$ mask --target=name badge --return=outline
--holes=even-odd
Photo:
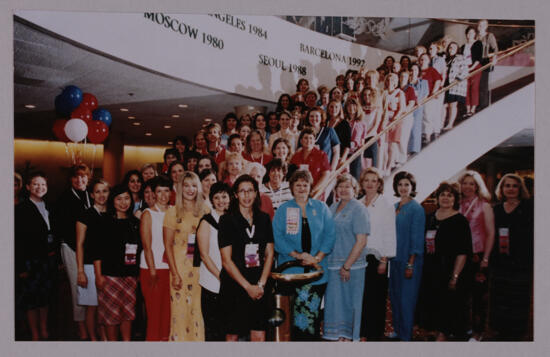
[[[259,248],[259,244],[255,244],[251,243],[245,245],[245,264],[246,268],[250,268],[259,267],[260,265]]]
[[[48,234],[47,238],[47,242],[48,244],[52,244],[54,242],[54,238],[53,234]]]
[[[299,229],[300,209],[295,207],[289,207],[291,208],[287,208],[286,217],[286,234],[288,234],[293,235],[298,234]]]
[[[187,246],[187,257],[191,259],[193,258],[195,247],[196,235],[194,234],[190,234],[188,235]]]
[[[426,238],[425,236],[426,242],[426,247],[427,253],[432,254],[436,253],[435,252],[435,240],[436,230],[428,230],[426,233]]]
[[[136,259],[137,255],[137,244],[133,244],[127,243],[125,245],[125,265],[136,265],[137,261]]]
[[[499,253],[508,255],[510,254],[509,245],[509,229],[507,228],[499,228],[498,233],[499,231]]]
[[[309,171],[309,165],[307,164],[303,164],[299,165],[299,170]]]

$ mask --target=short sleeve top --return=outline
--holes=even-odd
[[[218,244],[220,249],[228,246],[232,247],[231,258],[243,276],[251,283],[256,284],[261,275],[265,257],[265,249],[268,243],[273,243],[273,234],[271,222],[269,215],[260,211],[255,211],[253,217],[253,224],[251,227],[240,212],[230,212],[220,217],[218,235]],[[247,268],[245,262],[245,250],[247,244],[258,244],[258,251],[260,258],[260,267]],[[221,275],[229,276],[223,269]]]
[[[86,226],[86,231],[85,240],[83,246],[84,254],[84,258],[83,260],[84,264],[93,264],[94,257],[97,250],[96,246],[101,238],[100,237],[99,233],[102,217],[106,214],[98,212],[95,207],[91,207],[83,212],[77,220],[78,221]]]
[[[355,243],[358,234],[370,235],[370,223],[369,214],[365,206],[356,199],[352,199],[338,212],[336,211],[341,202],[334,202],[330,208],[335,224],[336,238],[333,250],[327,258],[329,269],[337,269],[341,268],[347,259]],[[367,250],[364,248],[360,255],[350,268],[355,269],[364,268],[366,265],[366,254]]]

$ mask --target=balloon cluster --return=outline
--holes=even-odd
[[[64,141],[80,142],[87,137],[89,142],[96,144],[102,143],[107,137],[109,133],[109,127],[113,121],[110,113],[107,109],[98,108],[98,102],[95,96],[89,93],[83,93],[80,88],[73,85],[68,85],[55,99],[55,109],[58,115],[70,119],[58,119],[54,122],[52,130],[57,139]]]

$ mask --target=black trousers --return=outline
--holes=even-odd
[[[222,314],[223,314],[220,302],[220,298],[219,294],[214,293],[202,287],[201,292],[201,308],[204,322],[205,334],[205,341],[225,341],[225,337],[222,330]]]
[[[388,283],[387,272],[381,275],[377,272],[379,261],[372,255],[368,255],[366,259],[368,264],[365,273],[365,290],[363,295],[362,320],[360,336],[370,341],[379,341],[384,339],[386,313],[386,303],[388,291]]]

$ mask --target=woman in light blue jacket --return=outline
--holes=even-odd
[[[327,272],[328,264],[325,258],[332,250],[335,240],[335,227],[330,210],[323,202],[309,198],[313,179],[308,171],[298,170],[292,176],[289,182],[294,199],[285,203],[278,208],[273,220],[273,230],[275,245],[275,249],[278,254],[277,264],[280,265],[288,261],[295,260],[300,260],[304,268],[298,267],[288,269],[286,273],[302,273],[311,269],[316,266],[320,266],[325,273],[319,280],[304,285],[297,288],[293,306],[293,318],[291,335],[293,341],[314,341],[319,340],[320,330],[320,305],[328,282]]]

